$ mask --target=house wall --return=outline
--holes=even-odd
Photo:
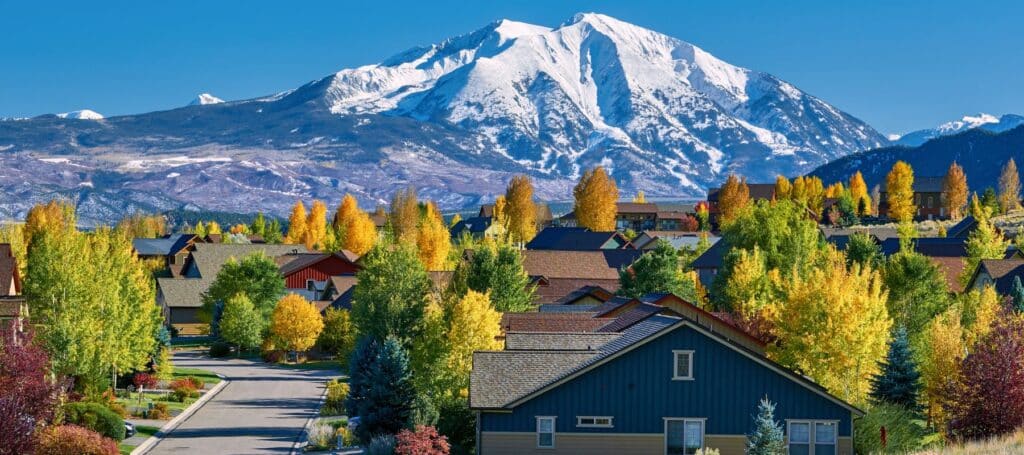
[[[309,267],[297,271],[285,277],[286,284],[285,287],[291,289],[301,289],[306,288],[307,280],[324,281],[328,281],[331,276],[355,274],[358,269],[356,265],[337,257],[332,256]]]
[[[645,454],[665,454],[665,442],[663,434],[623,434],[617,433],[595,434],[555,434],[555,449],[536,447],[537,441],[535,433],[517,433],[485,432],[481,434],[480,447],[481,455],[556,454],[577,454],[584,453],[594,455]],[[705,447],[717,449],[721,455],[742,455],[746,453],[745,447],[747,439],[745,435],[719,435],[705,434]],[[837,455],[850,455],[854,454],[852,437],[839,437]]]
[[[838,422],[839,437],[852,436],[852,415],[850,410],[778,372],[688,326],[683,326],[611,361],[513,408],[511,412],[481,412],[480,417],[480,433],[517,433],[536,434],[536,416],[556,416],[556,441],[567,435],[626,434],[663,434],[665,417],[704,418],[706,435],[742,435],[753,431],[753,420],[759,401],[766,396],[777,405],[775,415],[778,420],[795,419],[833,420]],[[673,350],[694,350],[693,365],[694,380],[672,380]],[[576,416],[613,416],[613,428],[576,428]]]
[[[696,269],[698,276],[699,281],[704,288],[710,291],[711,290],[714,279],[717,274],[717,268],[699,268]]]

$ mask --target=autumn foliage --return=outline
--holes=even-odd
[[[718,206],[720,214],[720,221],[723,223],[728,223],[735,219],[741,210],[749,204],[750,199],[748,186],[745,179],[741,179],[735,175],[729,175],[725,183],[720,189],[718,197]]]
[[[888,209],[888,217],[901,222],[907,222],[912,221],[916,212],[916,208],[914,200],[913,183],[914,179],[913,171],[909,164],[899,160],[892,168],[886,178],[886,185]]]
[[[617,212],[616,204],[619,194],[616,183],[607,173],[603,167],[599,166],[593,169],[586,171],[574,189],[575,204],[574,208],[577,224],[581,227],[585,227],[593,231],[604,232],[615,230],[615,220]]]
[[[295,351],[305,351],[313,346],[324,327],[324,323],[315,305],[296,294],[288,294],[279,301],[272,315],[271,332],[287,349]]]
[[[450,446],[446,437],[439,434],[435,428],[431,426],[426,426],[418,425],[413,432],[407,429],[400,431],[396,437],[395,455],[445,455],[449,454]]]

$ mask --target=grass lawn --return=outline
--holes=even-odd
[[[156,427],[141,425],[136,427],[136,436],[140,436],[151,437],[160,429]],[[137,446],[120,443],[119,446],[119,450],[121,454],[130,454]]]
[[[175,367],[173,373],[173,378],[176,379],[187,376],[194,376],[198,378],[208,385],[217,383],[221,380],[215,373],[205,370],[194,368]]]

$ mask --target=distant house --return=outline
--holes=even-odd
[[[966,216],[957,223],[947,229],[946,237],[953,238],[960,238],[967,239],[971,233],[978,228],[978,221],[971,215]]]
[[[16,296],[21,294],[22,284],[17,260],[14,254],[10,244],[0,244],[0,296]]]
[[[135,238],[132,242],[133,248],[140,259],[161,260],[169,270],[172,276],[179,276],[189,253],[198,239],[194,234],[172,234],[155,239],[147,238]]]
[[[505,230],[503,225],[492,223],[492,217],[471,217],[460,221],[450,228],[450,234],[453,239],[457,239],[465,233],[470,234],[474,239],[491,238],[497,238],[504,234]]]
[[[1019,257],[1014,257],[1006,259],[985,259],[980,261],[979,266],[977,270],[971,279],[966,289],[971,290],[979,290],[986,286],[993,286],[998,294],[1003,295],[1011,295],[1013,288],[1014,281],[1019,278],[1024,282],[1024,260]]]
[[[673,304],[683,312],[645,302],[632,302],[615,317],[595,317],[593,313],[526,313],[507,315],[503,321],[505,350],[474,352],[470,391],[470,407],[477,412],[477,452],[487,454],[554,453],[618,454],[623,453],[692,453],[704,447],[719,449],[722,454],[742,454],[759,400],[766,397],[776,404],[776,418],[784,422],[788,453],[853,454],[853,418],[864,413],[834,396],[805,377],[769,360],[757,346],[713,316],[681,301]]]
[[[723,264],[724,257],[728,250],[726,243],[722,241],[718,241],[690,264],[690,268],[697,272],[698,278],[702,286],[706,289],[710,291],[713,282]]]
[[[530,242],[526,244],[526,249],[539,250],[593,251],[600,250],[633,249],[632,243],[623,235],[617,231],[605,232],[596,232],[580,227],[548,227],[539,232]]]
[[[754,202],[762,200],[770,201],[776,199],[775,190],[775,183],[747,183],[749,193],[750,201]],[[719,199],[721,187],[708,189],[707,202],[709,217],[711,222],[717,224],[720,211],[719,204]]]
[[[680,210],[667,210],[655,203],[649,202],[642,203],[628,202],[617,202],[616,229],[620,231],[631,230],[638,232],[646,230],[679,230],[690,214]],[[577,223],[574,211],[558,218],[557,224],[566,227],[576,227]]]
[[[357,264],[358,256],[347,250],[335,253],[295,253],[278,256],[276,261],[285,280],[285,287],[287,292],[296,293],[311,301],[320,300],[332,277],[339,276],[352,276],[362,268]]]
[[[619,289],[619,270],[628,267],[645,252],[633,249],[619,250],[580,251],[548,250],[522,250],[525,271],[536,286],[535,303],[540,304],[554,303],[570,293],[584,286],[599,286],[613,293]]]
[[[550,207],[546,204],[538,203],[536,206],[536,221],[539,228],[542,229],[551,226],[554,219]],[[477,217],[484,218],[493,218],[494,203],[481,205]]]
[[[923,176],[915,176],[912,187],[914,194],[914,202],[917,208],[915,219],[946,219],[950,215],[946,212],[945,205],[946,194],[943,189],[944,176],[933,177]],[[883,217],[888,217],[888,205],[887,188],[883,181],[880,189],[878,205],[878,216]]]
[[[21,333],[27,327],[29,318],[29,308],[24,297],[20,296],[0,296],[0,342],[2,342],[2,336],[9,333],[10,329]]]
[[[668,231],[644,231],[631,241],[637,249],[652,249],[656,247],[658,240],[665,240],[676,249],[687,248],[694,249],[700,242],[702,234],[706,236],[709,246],[717,243],[720,237],[708,233],[692,232]]]

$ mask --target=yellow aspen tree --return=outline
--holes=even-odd
[[[427,203],[426,212],[420,222],[418,229],[417,243],[419,259],[428,271],[444,270],[451,245],[449,232],[440,217],[436,207],[433,203]]]
[[[367,213],[358,209],[354,216],[350,218],[345,226],[344,249],[352,252],[360,256],[364,255],[372,249],[378,238],[377,230],[373,221]]]
[[[836,182],[825,188],[824,195],[827,198],[837,198],[845,191],[844,185],[840,182]]]
[[[507,214],[508,206],[507,201],[504,195],[500,195],[496,197],[492,212],[492,223],[507,227],[508,223],[508,212]]]
[[[805,278],[795,273],[786,291],[787,297],[775,315],[774,326],[779,342],[769,347],[769,357],[808,376],[840,398],[861,406],[866,403],[870,386],[870,379],[879,371],[879,362],[886,355],[892,322],[886,308],[887,294],[877,271],[854,264],[848,270],[843,254],[831,251],[821,266],[810,271]]]
[[[718,205],[720,216],[720,223],[726,224],[734,220],[737,216],[750,202],[749,190],[745,178],[741,179],[734,174],[730,174],[721,188],[719,192],[718,201]]]
[[[848,184],[851,196],[856,206],[859,217],[860,216],[870,215],[872,204],[866,183],[861,172],[858,171],[850,177]]]
[[[924,348],[919,350],[922,358],[919,367],[921,376],[923,397],[926,405],[928,420],[934,428],[944,431],[946,427],[947,417],[944,411],[944,405],[949,396],[950,385],[957,383],[961,363],[967,351],[962,339],[961,313],[954,307],[935,317],[923,331]]]
[[[207,235],[222,234],[222,229],[220,225],[215,221],[211,221],[207,224],[206,229]]]
[[[999,315],[1001,307],[1000,298],[994,287],[986,284],[981,290],[973,290],[962,294],[962,312],[961,323],[963,327],[965,345],[970,350],[989,333]]]
[[[916,207],[914,199],[913,182],[914,180],[913,171],[910,165],[902,161],[898,161],[893,166],[886,178],[886,186],[888,209],[888,217],[901,223],[912,222],[916,212]]]
[[[456,377],[455,386],[459,389],[452,392],[460,392],[469,386],[469,375],[472,368],[472,359],[474,351],[501,350],[502,344],[497,338],[501,333],[500,327],[501,313],[495,310],[490,300],[489,293],[483,294],[473,290],[469,290],[464,297],[456,302],[452,307],[448,333],[448,344],[450,349],[447,361],[447,370]]]
[[[508,231],[512,241],[528,243],[536,235],[537,225],[537,206],[533,199],[534,189],[529,177],[521,174],[513,177],[508,186],[505,195]]]
[[[417,233],[416,228],[419,223],[420,214],[417,196],[415,188],[410,186],[405,190],[400,190],[395,193],[392,198],[388,219],[396,238],[400,241],[415,244]]]
[[[791,193],[791,199],[806,204],[807,200],[806,187],[806,180],[801,176],[799,176],[793,179]]]
[[[820,215],[823,209],[825,195],[825,191],[823,183],[821,179],[817,177],[805,177],[805,195],[807,207],[815,213]]]
[[[792,185],[786,177],[782,175],[777,175],[775,183],[775,192],[774,196],[776,200],[783,200],[791,198],[792,189]]]
[[[272,314],[270,331],[274,336],[288,350],[299,352],[308,350],[314,345],[324,327],[324,323],[315,305],[297,294],[290,293],[279,300]]]
[[[616,183],[607,173],[603,167],[598,166],[585,172],[573,191],[575,203],[574,212],[577,221],[577,225],[598,232],[615,231],[615,223],[619,193]]]
[[[1020,208],[1020,186],[1019,174],[1014,159],[1010,158],[1003,168],[999,180],[999,196],[998,198],[1001,211],[1004,213]]]
[[[944,178],[943,185],[943,191],[945,195],[944,205],[950,217],[955,220],[962,218],[968,201],[968,189],[966,175],[961,167],[954,161],[950,166]]]
[[[772,291],[772,274],[767,269],[767,265],[759,247],[755,245],[752,250],[738,249],[739,256],[736,260],[727,280],[723,295],[724,301],[728,303],[740,326],[749,333],[763,340],[774,338],[771,313],[775,310],[773,303],[774,299]]]
[[[350,194],[346,193],[336,211],[332,220],[332,225],[336,231],[344,231],[345,227],[349,220],[353,218],[359,210],[356,198]]]
[[[33,237],[37,234],[44,231],[53,232],[58,232],[74,228],[75,222],[75,216],[74,207],[67,202],[55,200],[52,200],[45,204],[36,204],[28,211],[23,231],[24,245],[31,245]]]
[[[453,227],[463,220],[459,213],[456,213],[451,219],[449,226],[450,228]]]
[[[641,189],[633,198],[631,202],[640,204],[647,203],[646,199],[645,194]]]
[[[321,200],[314,200],[307,219],[303,240],[307,249],[312,250],[322,249],[324,246],[324,241],[326,237],[327,223],[326,217],[327,207]]]
[[[305,207],[300,199],[293,205],[289,219],[289,224],[285,243],[293,244],[303,242],[305,238],[307,216],[307,212]]]

